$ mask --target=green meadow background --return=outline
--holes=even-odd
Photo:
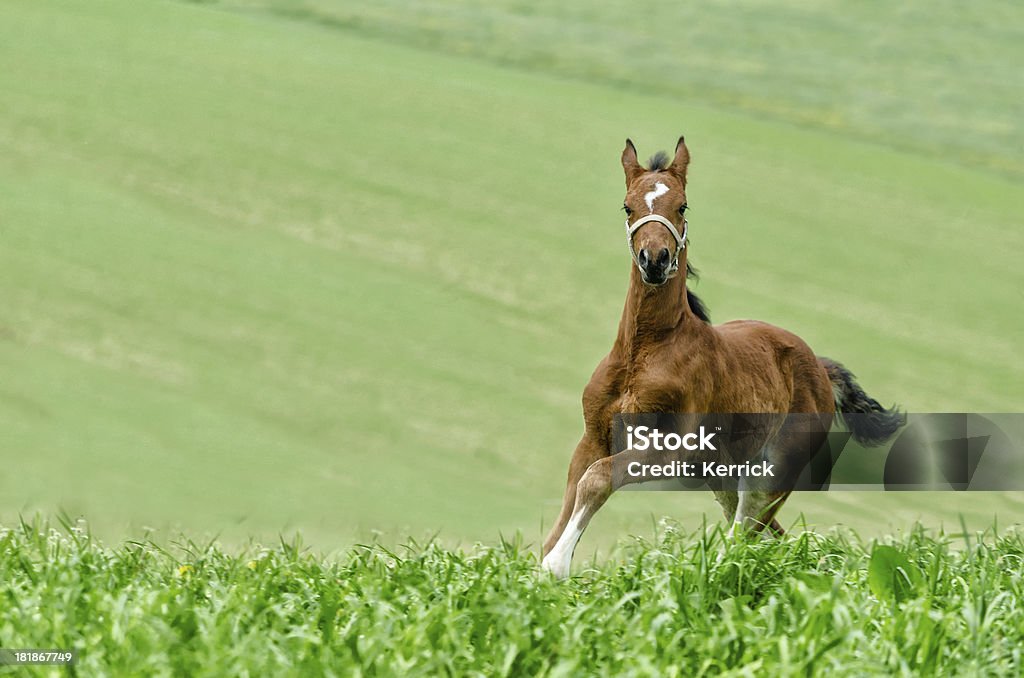
[[[685,133],[691,152],[691,257],[704,276],[697,288],[717,321],[753,316],[794,330],[817,351],[847,363],[871,395],[914,411],[1022,411],[1024,100],[1024,7],[1018,3],[680,3],[626,2],[227,0],[222,2],[7,0],[0,10],[0,524],[38,513],[83,517],[101,537],[218,535],[229,544],[298,532],[325,551],[376,538],[389,543],[435,534],[445,542],[493,541],[516,532],[537,545],[558,510],[568,458],[581,431],[580,392],[614,337],[630,264],[621,232],[621,147],[629,135],[645,157]],[[836,493],[793,497],[781,518],[823,528],[843,523],[868,536],[926,526],[1012,524],[1024,519],[1021,494]],[[691,530],[720,513],[708,495],[628,493],[612,498],[583,539],[581,554],[630,534],[651,535],[656,518],[669,515]]]

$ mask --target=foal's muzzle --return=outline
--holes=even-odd
[[[650,214],[639,219],[631,225],[627,219],[625,224],[629,249],[644,281],[649,284],[656,285],[662,284],[674,275],[678,270],[680,253],[685,249],[688,229],[688,222],[684,219],[683,225],[683,234],[679,233],[674,224],[663,216],[654,214]],[[655,254],[643,247],[639,252],[634,249],[633,238],[636,233],[645,223],[656,222],[666,227],[673,237],[676,243],[675,253],[670,253],[667,248],[663,248]]]
[[[670,275],[669,270],[671,262],[671,255],[668,248],[662,248],[656,254],[652,254],[648,249],[643,248],[638,251],[636,261],[645,282],[654,285],[658,285],[664,283]]]

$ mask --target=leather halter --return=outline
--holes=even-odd
[[[642,270],[633,243],[633,237],[637,230],[644,225],[651,222],[658,222],[667,228],[675,240],[676,244],[675,252],[665,276],[670,277],[678,271],[678,260],[681,252],[685,249],[688,229],[688,223],[684,216],[684,229],[681,235],[671,221],[660,215],[652,213],[640,218],[631,225],[627,218],[625,225],[627,236],[627,241],[631,255],[638,268]]]

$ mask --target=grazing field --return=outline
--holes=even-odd
[[[536,555],[513,542],[454,551],[433,544],[357,547],[341,558],[324,560],[291,543],[227,554],[213,545],[186,543],[164,549],[142,542],[108,549],[81,533],[26,524],[0,534],[0,598],[21,601],[33,611],[5,620],[4,646],[77,648],[80,675],[517,675],[540,676],[611,675],[699,676],[704,675],[1020,675],[1024,667],[1021,655],[1024,541],[1019,533],[927,537],[921,530],[883,544],[867,544],[848,534],[806,534],[782,542],[724,543],[719,530],[687,534],[666,523],[656,538],[626,547],[622,564],[600,564],[565,583],[538,576]]]
[[[793,329],[821,353],[845,361],[872,394],[914,410],[1019,411],[1024,405],[1020,309],[1024,287],[1019,183],[996,123],[958,130],[947,152],[930,118],[886,130],[807,124],[677,82],[662,82],[636,62],[637,86],[623,87],[627,76],[598,70],[579,81],[575,67],[509,57],[510,69],[477,52],[405,38],[397,19],[393,34],[332,21],[305,21],[300,11],[238,11],[239,3],[14,1],[0,5],[0,458],[0,519],[65,510],[111,541],[130,536],[218,535],[230,544],[299,532],[325,551],[375,537],[389,544],[435,534],[446,545],[520,533],[535,545],[558,508],[566,462],[580,430],[579,392],[615,332],[629,265],[621,230],[621,145],[629,134],[646,156],[685,132],[694,158],[690,191],[692,258],[704,275],[698,289],[717,320],[753,316]],[[785,508],[783,523],[847,524],[870,536],[905,530],[918,518],[930,526],[1018,522],[1024,502],[1012,495],[846,495],[797,497]],[[581,555],[625,534],[651,534],[652,516],[673,515],[691,529],[718,512],[710,497],[631,494],[613,499],[583,540]],[[977,104],[1005,111],[1000,88]],[[853,69],[819,37],[823,58]],[[721,82],[741,93],[745,80],[722,72]],[[962,102],[945,110],[957,120],[973,116]]]
[[[634,92],[654,93],[854,137],[1020,176],[1024,169],[1024,150],[1018,142],[1024,129],[1024,75],[1019,67],[1024,31],[1024,5],[993,0],[966,5],[954,0],[939,0],[925,4],[871,1],[858,3],[742,0],[718,3],[594,2],[577,0],[547,3],[518,0],[345,0],[205,0],[222,8],[263,11],[277,16],[329,26],[334,29],[541,72],[557,73]]]

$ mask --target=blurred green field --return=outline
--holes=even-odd
[[[36,512],[82,514],[102,537],[183,531],[238,541],[298,531],[325,550],[375,535],[388,542],[434,533],[450,543],[519,532],[537,543],[557,511],[568,457],[581,429],[578,394],[614,336],[630,264],[621,233],[621,146],[629,134],[646,156],[685,133],[694,158],[690,193],[693,260],[704,275],[698,289],[718,321],[752,316],[785,326],[853,369],[871,394],[918,411],[1022,411],[1024,374],[1020,353],[1024,236],[1020,224],[1019,148],[1000,125],[1020,121],[999,86],[988,97],[915,105],[923,119],[898,120],[885,112],[905,101],[897,87],[888,107],[865,116],[882,126],[814,124],[823,115],[784,71],[771,91],[791,92],[792,117],[759,105],[736,105],[727,91],[762,96],[734,67],[704,74],[725,88],[702,97],[700,83],[660,82],[640,59],[636,86],[620,72],[579,73],[576,66],[509,56],[510,69],[477,50],[408,39],[397,18],[393,34],[356,23],[295,21],[302,13],[226,11],[224,7],[159,1],[90,3],[13,1],[0,6],[0,463],[0,522]],[[844,494],[792,499],[782,520],[848,524],[869,535],[925,524],[1018,522],[1024,514],[1020,495]],[[653,515],[670,514],[692,528],[718,511],[710,497],[634,493],[614,498],[585,536],[580,553],[629,533],[649,534]],[[823,35],[815,68],[857,69]],[[978,32],[1016,31],[994,9]],[[947,124],[961,132],[942,154]],[[973,68],[948,71],[974,85]]]
[[[1024,5],[1010,1],[895,3],[873,0],[858,3],[745,0],[712,3],[606,2],[597,6],[588,0],[543,3],[527,0],[305,0],[205,0],[220,7],[260,11],[380,38],[533,70],[551,72],[631,90],[666,95],[908,149],[1020,176],[1024,171],[1024,73],[1019,67],[1024,36]]]

